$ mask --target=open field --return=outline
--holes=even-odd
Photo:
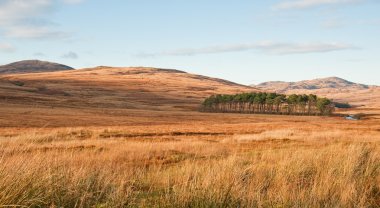
[[[380,200],[380,121],[376,118],[353,122],[339,118],[220,114],[189,114],[187,118],[183,117],[181,121],[174,122],[175,114],[167,119],[146,119],[145,123],[123,126],[100,126],[73,128],[1,128],[0,204],[51,207],[237,207],[379,207]]]
[[[342,114],[365,113],[364,120],[349,121],[339,117],[324,117],[236,114],[221,114],[201,113],[196,111],[203,98],[211,94],[254,91],[255,89],[220,80],[172,71],[159,71],[146,68],[135,70],[116,68],[98,69],[0,77],[0,206],[17,207],[380,207],[380,110],[370,105],[359,108],[337,111]]]

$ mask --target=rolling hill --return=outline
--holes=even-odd
[[[30,127],[55,126],[90,126],[146,124],[153,120],[157,123],[181,123],[183,119],[189,120],[202,118],[207,115],[196,112],[204,98],[214,94],[232,94],[244,92],[263,91],[276,91],[276,87],[283,93],[312,93],[357,105],[375,106],[380,98],[380,91],[377,87],[361,85],[338,79],[320,82],[314,80],[308,87],[304,82],[293,89],[296,83],[288,84],[286,88],[280,88],[275,83],[256,86],[247,86],[220,79],[188,73],[178,70],[141,67],[116,67],[100,66],[100,67],[71,70],[67,68],[57,71],[41,72],[41,69],[27,70],[20,68],[16,74],[0,74],[0,122],[2,126],[15,127],[23,126]]]
[[[184,118],[193,119],[201,115],[196,113],[204,98],[217,93],[233,93],[257,91],[255,88],[234,83],[225,80],[192,74],[177,70],[139,67],[111,67],[101,66],[101,67],[51,72],[0,75],[0,123],[4,126],[14,127],[19,126],[33,127],[52,126],[76,126],[144,124],[152,120],[159,122],[181,122]]]
[[[262,83],[255,86],[262,89],[274,91],[281,93],[286,93],[293,90],[316,90],[327,89],[346,90],[350,89],[351,90],[363,90],[371,88],[367,85],[354,83],[338,77],[329,77],[327,78],[315,79],[311,80],[307,80],[296,82],[271,81]]]
[[[36,60],[23,60],[25,61],[21,61],[12,63],[5,65],[0,66],[0,74],[12,74],[31,73],[52,72],[57,71],[61,71],[72,70],[74,69],[70,67],[65,65],[49,62]]]
[[[203,98],[211,94],[220,93],[234,93],[248,91],[254,91],[254,88],[219,79],[198,75],[192,74],[177,70],[151,68],[137,67],[123,68],[102,66],[101,67],[54,72],[38,73],[39,74],[30,73],[0,76],[0,96],[9,103],[33,103],[33,105],[61,106],[72,107],[118,108],[167,110],[172,109],[193,109],[197,108]]]
[[[380,101],[380,87],[377,86],[360,84],[348,81],[344,79],[336,77],[329,77],[327,78],[323,78],[310,80],[306,80],[297,82],[292,82],[274,81],[266,82],[256,85],[250,85],[265,91],[274,92],[288,94],[314,94],[331,98],[338,102],[348,102],[354,105],[370,107],[377,106],[379,105],[378,101]]]

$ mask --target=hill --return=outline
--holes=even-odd
[[[0,74],[12,74],[31,73],[52,72],[57,71],[61,71],[72,70],[74,69],[68,66],[56,63],[49,62],[36,60],[25,60],[23,61],[16,62],[9,64],[0,66]]]
[[[180,119],[173,116],[173,112],[183,113],[189,111],[195,112],[204,98],[217,93],[227,93],[232,94],[242,92],[251,92],[257,90],[254,88],[215,78],[192,74],[177,70],[140,67],[110,67],[102,66],[100,67],[54,72],[0,75],[0,120],[4,126],[44,126],[49,122],[49,126],[98,125],[113,125],[130,122],[127,118],[134,117],[133,123],[139,123],[137,117],[141,117],[141,123],[152,117],[157,120],[157,116],[164,118],[170,114],[169,118]]]
[[[255,86],[262,89],[275,91],[278,92],[285,93],[292,90],[311,90],[330,89],[345,90],[349,89],[356,90],[362,90],[371,88],[367,85],[354,83],[341,78],[335,77],[329,77],[327,78],[315,79],[311,80],[307,80],[296,82],[271,81],[262,83]]]
[[[292,82],[274,81],[266,82],[256,85],[251,85],[262,90],[288,94],[314,94],[331,98],[339,102],[348,102],[352,104],[361,106],[362,105],[369,107],[377,106],[380,99],[380,87],[361,84],[355,83],[341,78],[335,77],[330,77],[324,78],[310,80],[306,80],[297,82]]]
[[[188,73],[176,70],[138,67],[124,68],[102,66],[100,67],[76,70],[53,72],[34,74],[27,74],[9,75],[0,77],[0,93],[10,102],[24,103],[26,101],[43,105],[77,107],[84,106],[88,107],[117,108],[164,109],[173,108],[196,108],[201,100],[208,95],[216,93],[230,93],[248,91],[254,90],[254,88],[219,79]]]

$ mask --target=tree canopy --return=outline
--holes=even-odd
[[[302,94],[298,95],[298,94],[287,95],[274,93],[258,92],[259,93],[243,93],[231,95],[221,94],[213,95],[205,99],[200,110],[208,112],[218,112],[257,113],[282,114],[305,115],[330,115],[334,110],[334,105],[332,101],[326,98],[320,98],[312,94],[308,95]]]

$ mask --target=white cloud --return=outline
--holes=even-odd
[[[11,26],[7,28],[6,36],[14,38],[20,38],[41,39],[53,39],[64,38],[69,36],[69,34],[58,30],[54,30],[53,28],[42,26],[41,27],[28,25],[24,25],[22,26]]]
[[[0,35],[2,34],[7,37],[12,38],[35,38],[39,39],[52,38],[60,38],[65,37],[68,35],[57,28],[57,24],[51,21],[51,14],[56,10],[56,6],[60,2],[69,4],[78,3],[82,2],[78,0],[9,0],[0,0]]]
[[[191,56],[205,54],[213,54],[231,52],[238,52],[243,51],[254,50],[270,54],[279,55],[293,54],[316,53],[322,53],[343,50],[355,49],[356,47],[348,44],[340,43],[333,42],[329,43],[313,42],[309,43],[279,43],[267,41],[257,43],[249,44],[240,44],[230,45],[216,46],[200,48],[193,48],[179,49],[170,51],[166,51],[155,53],[141,53],[136,56],[143,57],[168,56]]]
[[[260,45],[259,45],[258,49],[262,50],[262,51],[280,55],[285,54],[292,54],[313,53],[322,53],[343,50],[354,49],[356,48],[351,45],[343,43],[341,43],[333,42],[329,43],[315,42],[317,43],[268,43]]]
[[[15,51],[15,49],[11,44],[7,43],[1,43],[0,41],[0,52],[11,52]]]
[[[348,22],[343,20],[344,19],[338,19],[334,18],[336,19],[326,19],[325,21],[321,22],[321,26],[326,29],[336,29],[345,27],[350,26],[359,27],[374,26],[378,27],[380,24],[380,20],[378,19],[370,19],[356,20]]]
[[[63,0],[64,3],[71,4],[78,4],[84,2],[84,0]]]
[[[284,1],[275,5],[274,8],[274,9],[278,10],[297,9],[305,9],[312,8],[325,5],[343,5],[357,3],[366,1],[364,0],[293,0],[291,1]]]
[[[78,59],[78,55],[74,52],[69,52],[67,53],[63,55],[62,54],[62,58],[71,59]]]

